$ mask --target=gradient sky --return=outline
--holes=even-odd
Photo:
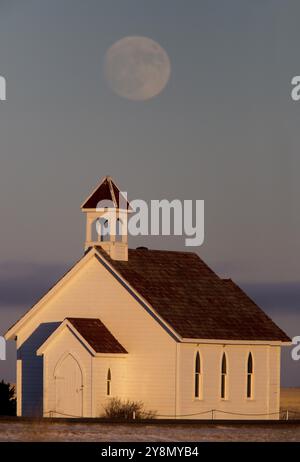
[[[104,175],[110,174],[131,199],[205,199],[205,244],[196,250],[221,276],[234,278],[291,336],[300,335],[300,220],[298,200],[300,194],[299,169],[300,132],[299,128],[300,102],[296,103],[290,97],[292,76],[300,74],[299,50],[300,46],[300,2],[295,0],[168,0],[0,0],[0,74],[7,79],[7,102],[0,102],[0,202],[1,224],[0,255],[0,335],[82,254],[85,228],[80,205]],[[159,96],[146,102],[132,102],[114,95],[108,87],[103,76],[103,61],[106,50],[117,40],[128,35],[140,35],[150,37],[164,47],[171,59],[172,73],[168,85]],[[153,248],[184,249],[184,238],[158,238],[132,238],[131,246],[148,245]],[[282,384],[300,386],[300,362],[293,362],[287,347],[282,368]],[[13,345],[9,345],[9,360],[0,363],[0,377],[15,381]]]

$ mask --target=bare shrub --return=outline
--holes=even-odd
[[[128,400],[124,401],[118,398],[112,398],[104,407],[105,414],[105,418],[111,419],[126,420],[130,420],[137,419],[135,420],[147,419],[151,419],[155,418],[155,412],[145,410],[143,402],[137,402]]]

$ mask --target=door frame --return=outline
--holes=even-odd
[[[81,362],[76,353],[68,351],[67,351],[63,353],[63,354],[59,359],[56,364],[53,371],[54,389],[54,397],[55,407],[54,414],[59,412],[60,410],[63,411],[62,409],[58,409],[57,406],[57,383],[56,381],[60,379],[56,374],[56,372],[67,357],[70,356],[75,360],[78,366],[81,373],[81,384],[82,382],[81,389],[81,416],[77,416],[80,418],[80,417],[84,417],[84,412],[85,390],[85,375],[84,370],[81,364]]]

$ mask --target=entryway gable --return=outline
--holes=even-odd
[[[43,391],[43,413],[45,417],[53,416],[62,417],[92,416],[92,365],[93,357],[92,353],[65,323],[58,328],[50,337],[46,348],[38,350],[39,354],[43,355],[44,382]]]
[[[96,352],[91,346],[74,327],[71,322],[66,318],[58,327],[46,340],[38,349],[36,355],[40,356],[44,355],[46,352],[57,339],[65,330],[69,330],[69,331],[82,345],[91,355],[95,356]]]
[[[38,355],[43,356],[44,378],[43,396],[44,410],[44,416],[69,417],[93,416],[99,400],[96,396],[99,383],[105,384],[104,378],[99,379],[100,361],[118,364],[118,360],[125,359],[129,355],[124,348],[99,319],[91,318],[68,318],[63,321],[58,328],[54,331],[37,351]],[[117,371],[115,379],[119,376]],[[120,384],[117,389],[121,389]]]

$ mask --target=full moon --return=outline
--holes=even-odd
[[[140,101],[147,100],[156,96],[164,89],[170,77],[171,69],[170,60],[165,50],[156,42],[149,38],[140,36],[124,37],[112,45],[106,52],[104,66],[104,71],[107,82],[112,91],[120,96],[131,100]]]

